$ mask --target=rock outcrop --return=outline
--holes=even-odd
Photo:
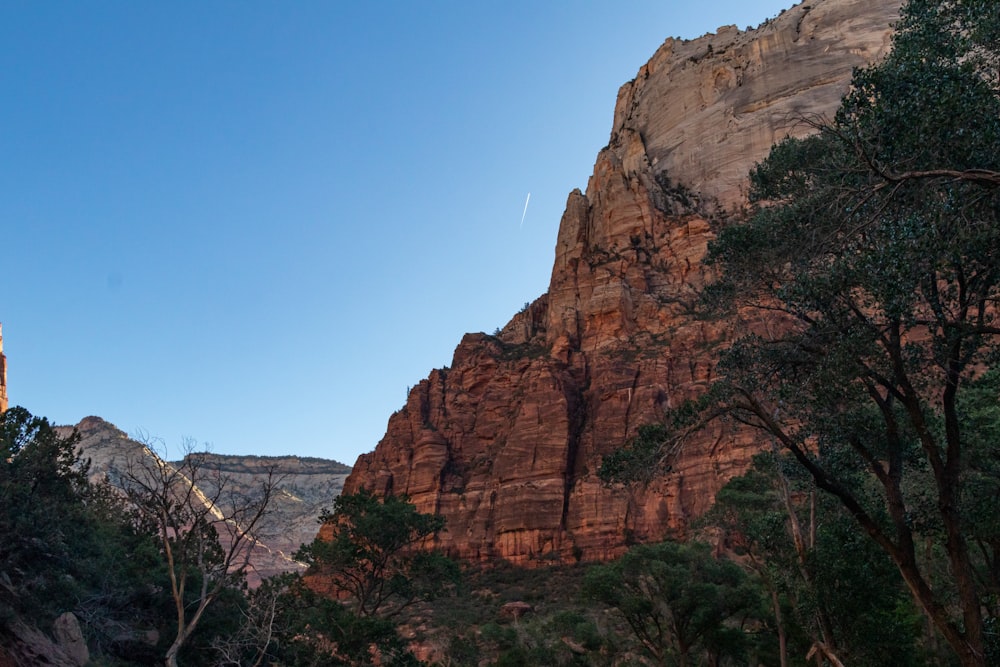
[[[900,0],[817,0],[796,6],[755,30],[743,32],[731,26],[692,41],[669,39],[619,92],[609,145],[599,153],[586,193],[571,192],[560,224],[549,291],[516,316],[495,336],[469,333],[457,347],[450,369],[435,370],[412,390],[404,407],[390,417],[386,434],[373,452],[360,456],[344,491],[366,487],[381,493],[407,493],[421,511],[438,513],[448,520],[438,544],[457,557],[473,560],[505,559],[518,564],[613,558],[631,543],[683,532],[690,518],[702,513],[725,481],[744,470],[760,446],[751,435],[717,428],[688,443],[671,462],[672,473],[646,488],[605,488],[596,476],[602,457],[635,435],[639,426],[661,419],[667,409],[703,392],[712,380],[716,355],[737,330],[767,329],[769,322],[702,321],[690,314],[697,292],[707,278],[701,261],[711,237],[711,216],[737,211],[745,204],[747,172],[782,137],[810,132],[808,120],[831,114],[848,85],[852,68],[870,63],[886,52]]]
[[[68,647],[62,644],[69,638],[62,636],[55,640],[37,629],[20,621],[15,621],[0,632],[0,667],[81,667],[90,656],[85,644],[81,646],[77,639],[70,640],[72,645]],[[62,629],[56,630],[54,634],[61,635]],[[75,631],[80,630],[78,622]],[[82,640],[82,632],[77,635]]]
[[[6,356],[3,353],[3,349],[2,328],[0,328],[0,413],[5,412],[8,408],[7,383]]]

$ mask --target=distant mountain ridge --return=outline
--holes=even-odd
[[[874,62],[887,52],[902,0],[816,0],[796,6],[752,31],[729,26],[694,40],[669,39],[619,92],[608,146],[599,153],[585,192],[571,192],[560,224],[549,290],[512,319],[497,335],[467,334],[458,345],[449,368],[434,370],[409,393],[405,406],[389,418],[386,434],[373,452],[360,456],[344,489],[408,494],[420,511],[440,514],[447,523],[436,544],[455,556],[474,561],[502,559],[521,565],[615,558],[631,544],[684,533],[690,519],[704,512],[728,479],[743,472],[763,445],[753,434],[719,426],[689,440],[670,462],[672,473],[643,488],[607,488],[596,476],[603,456],[630,440],[642,425],[662,420],[669,409],[703,393],[713,380],[717,354],[737,332],[766,331],[771,323],[759,320],[701,320],[691,313],[700,289],[710,277],[702,263],[718,215],[739,212],[746,204],[748,171],[781,139],[813,132],[809,121],[834,113],[855,68]]]
[[[301,544],[311,542],[317,531],[319,515],[340,493],[351,468],[336,461],[311,457],[281,456],[275,457],[226,455],[198,452],[189,455],[200,457],[202,463],[222,472],[234,489],[249,488],[272,466],[279,479],[278,488],[258,536],[261,546],[254,550],[252,566],[254,581],[282,572],[303,569],[292,557]],[[82,459],[90,461],[90,478],[96,482],[107,478],[112,485],[121,486],[121,475],[131,461],[160,456],[144,444],[132,438],[112,424],[98,417],[89,416],[75,426],[58,426],[57,431],[65,438],[75,429],[82,436],[78,450]]]
[[[194,454],[202,459],[215,461],[224,471],[236,473],[251,473],[257,471],[261,465],[278,465],[285,471],[303,475],[318,474],[349,474],[352,467],[334,460],[315,457],[301,457],[292,455],[282,456],[236,455],[228,455],[209,452],[199,452]]]

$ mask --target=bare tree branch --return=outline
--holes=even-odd
[[[175,608],[177,629],[175,638],[165,656],[166,667],[176,667],[178,653],[193,633],[208,606],[228,587],[242,582],[250,565],[254,547],[258,544],[255,533],[268,509],[279,481],[274,468],[266,469],[257,487],[248,492],[237,487],[232,479],[195,452],[195,443],[187,440],[183,445],[183,459],[176,465],[168,463],[156,451],[157,443],[146,438],[144,450],[128,460],[122,478],[125,493],[132,504],[138,520],[156,533],[166,559],[171,593]],[[194,583],[193,599],[188,583]]]

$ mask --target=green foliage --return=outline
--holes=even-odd
[[[275,631],[266,656],[275,664],[302,667],[323,667],[336,664],[357,665],[371,665],[378,664],[404,667],[422,664],[414,658],[398,635],[394,624],[386,619],[373,616],[363,616],[353,613],[339,601],[313,591],[296,575],[284,575],[265,584],[280,591],[275,615],[271,621]]]
[[[309,575],[323,582],[323,589],[333,591],[333,596],[318,593],[297,577],[290,577],[267,584],[282,588],[275,626],[282,628],[269,651],[285,665],[367,664],[413,665],[419,664],[402,642],[390,617],[395,617],[412,604],[432,600],[456,587],[460,578],[457,564],[440,553],[421,549],[420,544],[435,535],[443,526],[443,518],[418,512],[407,498],[401,496],[377,497],[367,490],[352,494],[342,494],[335,499],[333,512],[323,512],[320,521],[333,527],[331,540],[318,539],[300,549],[295,558],[310,564]]]
[[[74,551],[75,541],[84,536],[85,526],[80,524],[87,515],[83,502],[87,489],[86,472],[76,469],[75,446],[80,437],[61,438],[44,418],[33,417],[25,408],[15,407],[0,415],[0,532],[4,537],[0,542],[0,576],[10,584],[0,589],[4,606],[49,616],[58,615],[58,605],[70,605],[75,592],[72,576],[78,574]]]
[[[397,617],[412,627],[419,624],[427,644],[438,648],[443,665],[449,665],[514,664],[586,665],[607,667],[634,663],[638,648],[623,621],[602,605],[581,596],[581,589],[586,565],[555,565],[526,569],[497,561],[486,566],[469,565],[463,573],[463,584],[454,596],[416,605]],[[532,610],[515,619],[501,611],[510,602],[528,603]]]
[[[432,599],[457,583],[459,576],[457,564],[440,554],[417,549],[418,545],[443,529],[444,521],[440,516],[419,513],[405,496],[376,497],[370,491],[362,490],[354,494],[342,494],[335,499],[333,512],[322,514],[320,521],[331,525],[334,533],[331,540],[316,539],[297,553],[296,558],[309,564],[311,573],[329,580],[335,588],[349,595],[353,609],[359,616],[372,616],[395,612],[419,599]]]
[[[403,666],[419,664],[398,634],[395,623],[385,615],[398,612],[410,602],[431,598],[455,580],[456,565],[438,554],[406,550],[441,527],[439,519],[419,514],[402,498],[383,503],[369,493],[339,498],[334,513],[323,518],[337,521],[342,530],[350,519],[352,531],[341,530],[357,541],[349,546],[341,542],[339,550],[326,552],[318,543],[302,551],[313,559],[313,573],[319,573],[332,562],[321,558],[331,554],[343,559],[337,562],[343,567],[353,563],[353,576],[375,566],[382,575],[379,601],[364,607],[366,614],[357,613],[358,606],[346,604],[335,596],[321,594],[306,585],[299,575],[287,574],[265,582],[257,590],[244,592],[229,586],[219,588],[210,605],[205,607],[197,625],[177,652],[176,662],[187,665],[250,664],[310,665],[349,664],[360,665],[377,664]],[[202,608],[205,572],[194,567],[186,572],[185,605],[188,609]],[[140,664],[149,664],[166,649],[162,645],[157,652],[146,646],[145,660],[132,656]],[[170,542],[175,555],[183,555],[184,543]],[[162,607],[169,612],[170,602],[162,595]],[[158,557],[159,551],[154,544],[148,553]]]
[[[146,631],[162,628],[164,617],[169,618],[166,595],[151,582],[163,571],[163,561],[153,539],[135,524],[123,499],[106,485],[88,483],[86,462],[80,461],[75,449],[80,438],[75,432],[64,438],[43,418],[33,416],[25,409],[17,406],[0,415],[0,553],[0,626],[25,621],[47,631],[55,617],[70,610],[79,618],[93,655],[111,660],[149,664],[156,655],[154,648],[141,639]]]
[[[747,621],[759,616],[760,599],[758,593],[741,568],[731,562],[714,558],[708,544],[663,542],[659,544],[635,547],[616,562],[593,567],[586,575],[584,589],[590,597],[618,610],[652,658],[662,665],[671,664],[688,665],[704,652],[716,660],[721,656],[738,657],[744,654],[747,642],[741,626]]]
[[[603,459],[598,475],[606,484],[637,481],[646,482],[657,476],[671,471],[669,465],[663,461],[669,457],[668,442],[673,434],[665,425],[657,424],[640,425],[637,435],[625,446],[612,452]]]
[[[965,531],[976,544],[981,553],[1000,554],[1000,523],[997,509],[1000,505],[1000,449],[997,445],[1000,440],[1000,369],[992,369],[971,383],[959,403],[968,454],[961,515],[965,523]],[[984,562],[984,576],[989,580],[988,589],[993,597],[992,605],[1000,605],[1000,560],[992,557]],[[993,613],[1000,615],[1000,608]]]
[[[659,476],[670,472],[673,459],[685,439],[691,432],[700,430],[715,399],[714,388],[699,399],[686,402],[671,412],[666,423],[640,425],[636,436],[625,445],[604,457],[598,475],[605,484],[641,482],[646,483]]]
[[[563,636],[568,636],[588,650],[596,650],[600,648],[602,639],[594,622],[579,611],[573,610],[565,610],[555,614],[549,624],[553,633]]]
[[[875,544],[856,529],[853,521],[830,496],[816,496],[809,481],[788,457],[760,454],[748,472],[730,481],[717,495],[715,504],[701,523],[723,530],[724,539],[741,557],[743,563],[757,574],[770,596],[771,625],[776,632],[785,632],[791,657],[806,655],[814,643],[822,642],[847,665],[918,665],[916,613],[897,570]]]
[[[1000,359],[996,306],[1000,293],[1000,22],[995,0],[912,0],[905,5],[890,54],[881,64],[855,71],[851,89],[831,123],[815,125],[815,136],[781,142],[751,174],[751,196],[758,205],[750,219],[722,228],[707,257],[721,279],[707,290],[705,300],[717,312],[749,314],[756,309],[772,326],[740,337],[723,355],[719,376],[693,425],[721,416],[762,431],[789,452],[819,488],[829,493],[894,564],[910,590],[963,665],[981,665],[995,660],[988,635],[996,617],[999,505],[994,502],[998,479],[989,392],[976,399],[984,370]],[[649,465],[669,460],[690,427],[670,424],[652,440],[638,438],[608,469],[627,478]],[[761,540],[784,540],[767,512],[756,516]],[[850,575],[862,586],[870,574],[860,567]]]

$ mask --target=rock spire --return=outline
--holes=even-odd
[[[0,413],[5,412],[8,407],[7,382],[7,377],[6,358],[3,352],[2,323],[0,326]]]

